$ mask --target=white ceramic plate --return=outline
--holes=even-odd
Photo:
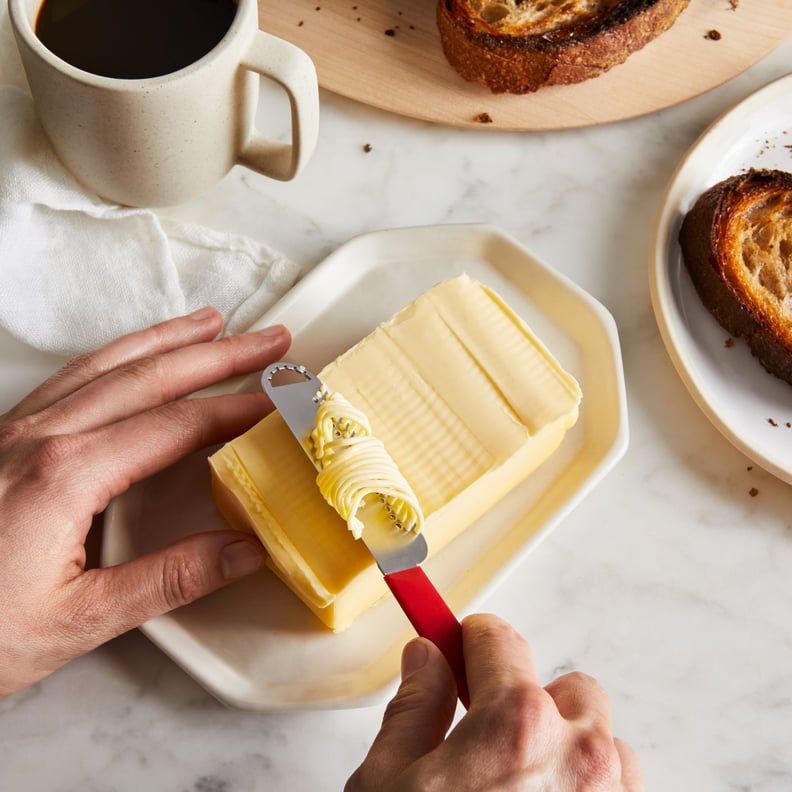
[[[294,339],[289,358],[318,370],[436,282],[464,271],[496,289],[529,323],[569,371],[579,379],[584,395],[580,418],[555,455],[522,486],[424,566],[457,614],[469,612],[579,501],[619,459],[627,447],[627,423],[622,365],[614,320],[601,305],[501,233],[489,227],[462,225],[384,231],[359,237],[339,248],[294,288],[257,325],[281,322],[290,327]],[[341,634],[332,634],[267,570],[191,605],[149,622],[142,629],[149,637],[220,700],[234,707],[259,710],[298,707],[347,707],[374,703],[390,692],[398,672],[400,649],[412,633],[406,618],[391,599],[384,599]],[[207,453],[201,453],[138,485],[114,501],[106,515],[103,564],[116,564],[187,533],[222,527],[210,496]],[[257,378],[249,377],[240,387],[257,387]]]
[[[792,483],[792,426],[792,387],[765,372],[741,340],[728,347],[728,334],[701,304],[683,262],[677,236],[683,217],[704,190],[721,180],[752,167],[792,170],[792,74],[763,87],[720,118],[701,136],[677,168],[664,197],[650,257],[650,289],[655,314],[665,345],[680,376],[701,409],[725,437],[757,464],[787,482]]]

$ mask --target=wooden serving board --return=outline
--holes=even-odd
[[[321,87],[372,106],[414,118],[458,126],[520,130],[550,130],[587,126],[635,117],[679,103],[726,82],[771,52],[792,30],[792,0],[692,0],[670,30],[606,74],[578,85],[548,87],[528,96],[494,95],[487,88],[464,81],[448,64],[442,51],[435,19],[436,0],[259,0],[260,27],[303,48],[314,59]],[[706,34],[715,29],[722,36],[717,41]],[[491,124],[478,120],[482,113],[490,115]]]

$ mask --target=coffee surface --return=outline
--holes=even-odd
[[[218,44],[230,27],[237,9],[236,0],[44,0],[36,21],[35,32],[45,46],[62,59],[82,70],[107,77],[130,79],[150,78],[171,73],[187,66],[201,58]]]

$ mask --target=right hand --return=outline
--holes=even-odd
[[[493,616],[478,614],[463,620],[463,644],[471,702],[469,710],[451,733],[447,734],[456,710],[456,687],[450,670],[436,646],[424,639],[414,639],[405,648],[402,658],[402,684],[386,710],[381,728],[365,760],[348,781],[344,792],[405,792],[418,789],[469,790],[519,790],[539,792],[641,792],[643,785],[636,755],[628,745],[613,737],[608,698],[595,680],[581,672],[570,673],[543,687],[539,685],[528,645],[508,624]]]

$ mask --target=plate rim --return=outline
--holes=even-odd
[[[792,484],[792,464],[786,468],[770,457],[722,417],[712,404],[713,398],[683,350],[689,337],[681,323],[676,322],[677,304],[671,285],[669,251],[677,213],[686,210],[681,199],[690,186],[690,173],[710,158],[716,149],[725,149],[725,144],[739,139],[732,129],[735,121],[792,93],[792,72],[768,83],[746,96],[721,114],[701,133],[678,163],[663,192],[650,246],[649,269],[650,297],[656,321],[663,343],[677,373],[696,404],[718,431],[736,448],[754,462],[781,480]],[[761,375],[762,371],[757,361],[757,373]],[[702,189],[711,186],[712,180]]]

